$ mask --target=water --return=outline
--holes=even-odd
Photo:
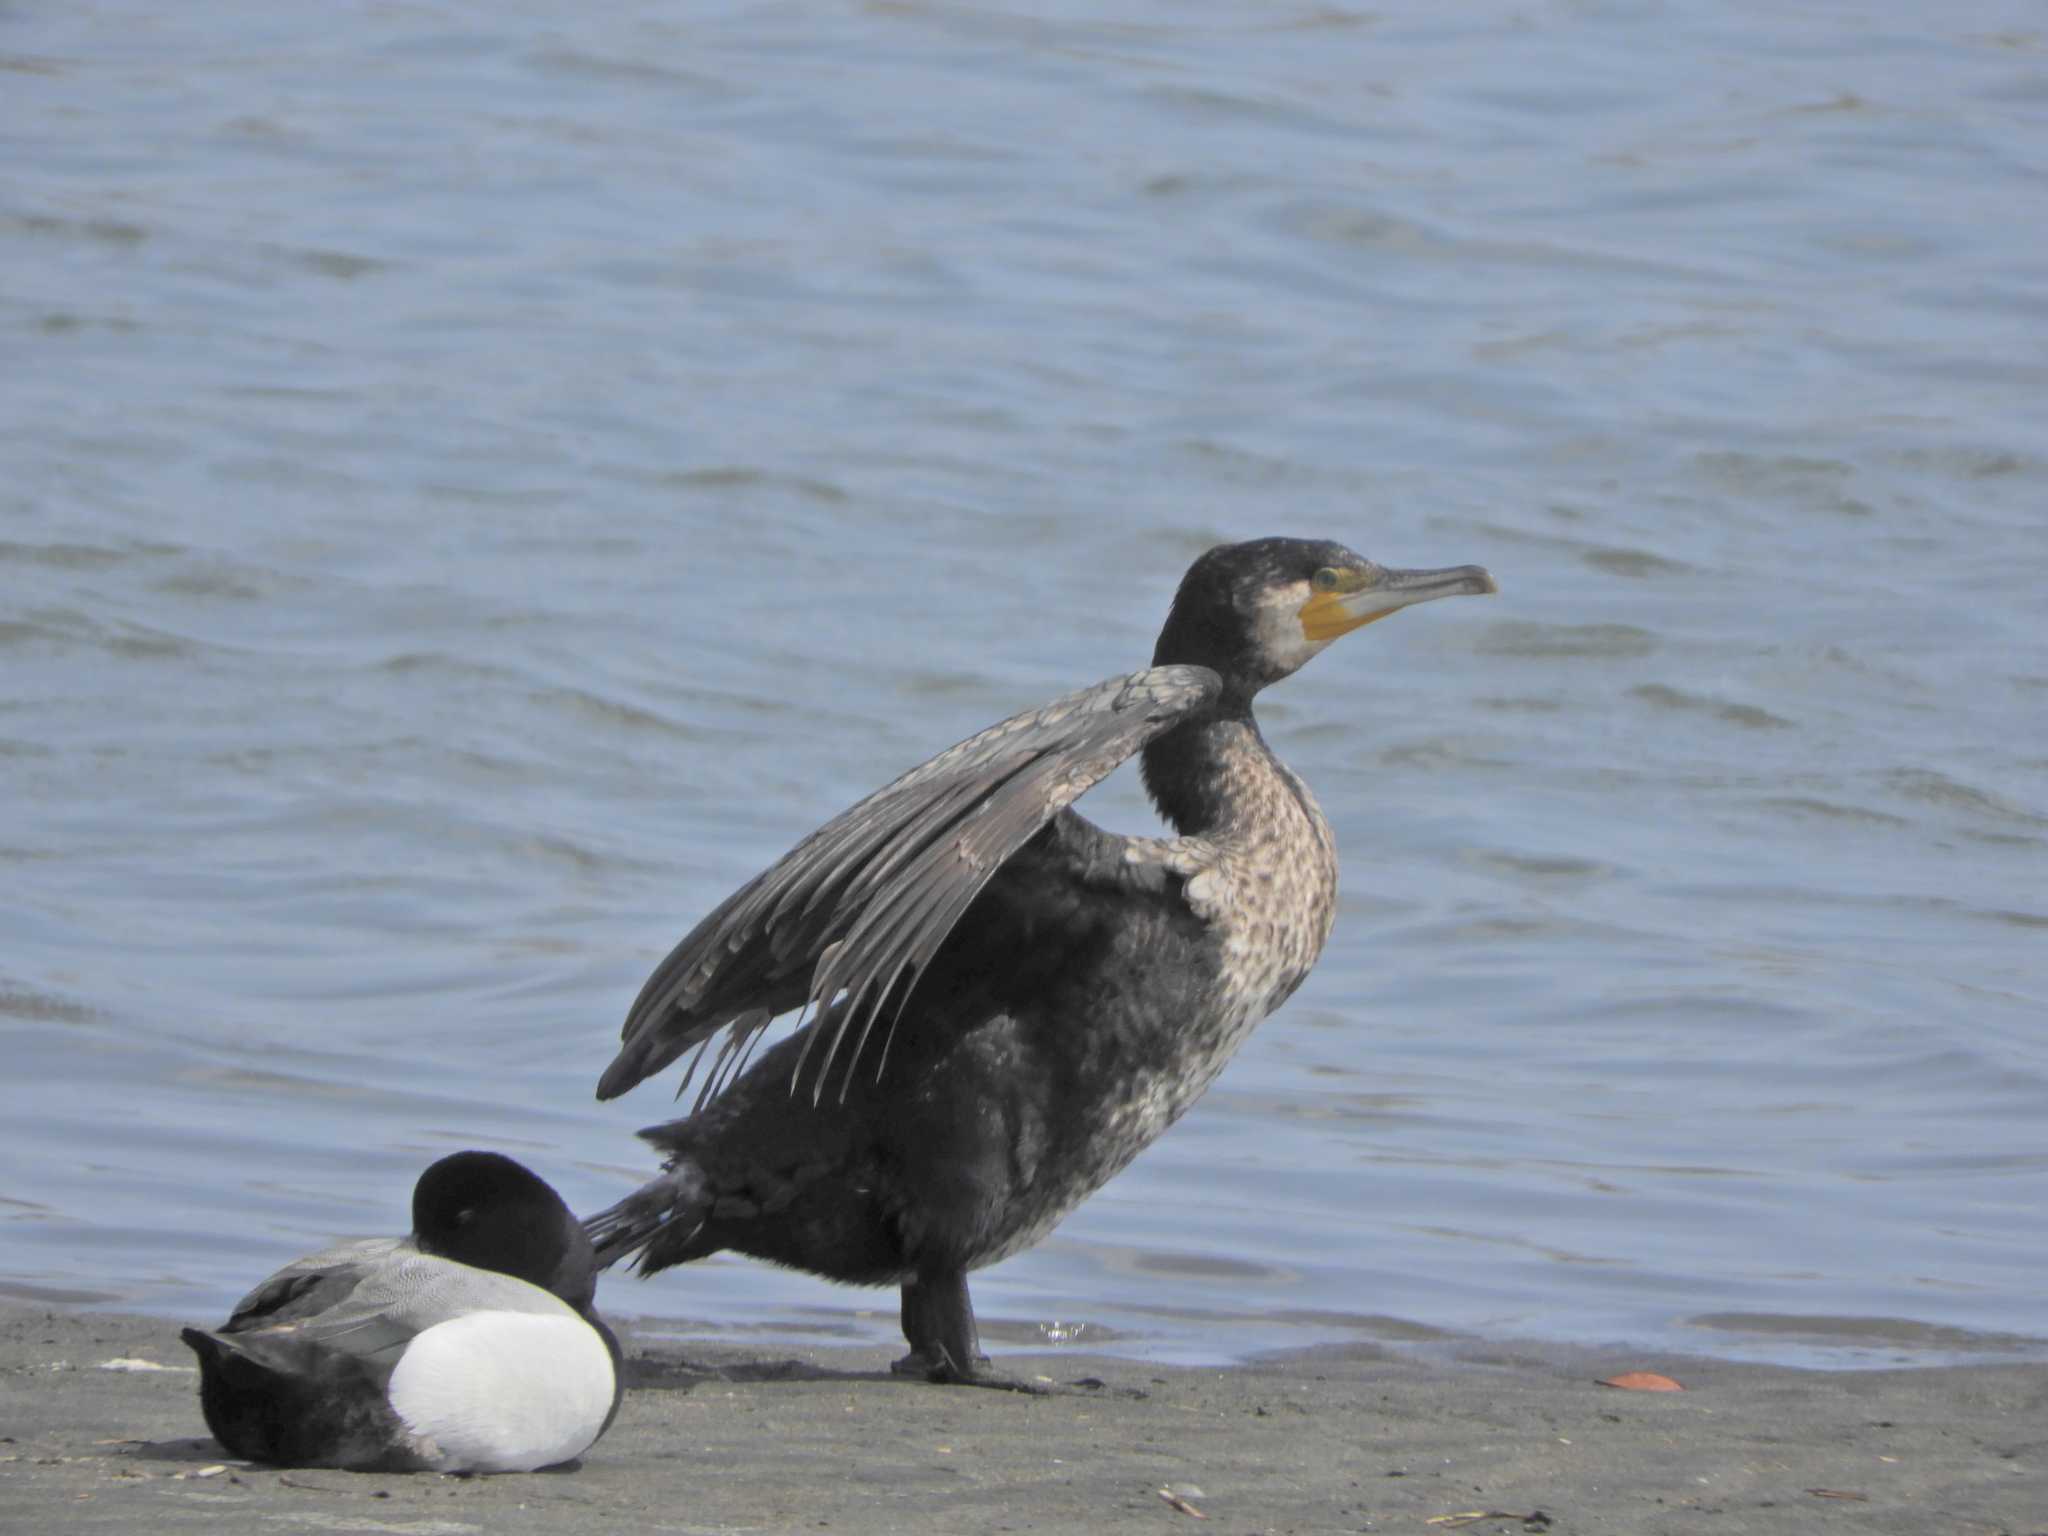
[[[2048,1248],[2048,665],[2038,624],[2047,553],[2048,41],[2031,6],[1800,8],[1601,3],[1413,8],[1077,6],[1060,15],[945,6],[186,8],[94,3],[13,13],[1,26],[0,785],[4,784],[0,1288],[206,1318],[272,1265],[337,1233],[399,1230],[418,1167],[460,1145],[521,1154],[589,1210],[647,1172],[631,1131],[668,1111],[659,1087],[601,1107],[589,1095],[639,980],[690,921],[824,817],[956,737],[1143,660],[1180,569],[1209,542],[1281,531],[1339,537],[1392,564],[1487,563],[1502,596],[1435,606],[1347,640],[1263,705],[1268,735],[1322,796],[1346,857],[1343,913],[1323,965],[1186,1121],[1035,1251],[976,1277],[977,1303],[1000,1350],[1066,1339],[1176,1361],[1351,1337],[1612,1340],[1817,1364],[2041,1355]],[[894,1299],[721,1259],[601,1298],[681,1332],[891,1340]],[[1153,825],[1128,774],[1084,807],[1121,830]]]

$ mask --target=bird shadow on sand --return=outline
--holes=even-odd
[[[393,1476],[390,1471],[360,1471],[322,1467],[306,1468],[253,1463],[238,1457],[209,1437],[155,1441],[133,1440],[111,1448],[118,1459],[146,1462],[169,1463],[195,1469],[206,1466],[207,1472],[180,1471],[169,1474],[178,1480],[227,1474],[228,1482],[239,1482],[243,1474],[263,1473],[277,1475],[286,1485],[322,1491],[321,1485],[291,1481],[291,1477],[311,1476],[341,1480],[325,1491],[342,1491],[351,1479]],[[583,1461],[579,1458],[535,1470],[534,1476],[581,1471]],[[469,1478],[470,1473],[449,1473],[450,1477]]]
[[[626,1360],[623,1374],[627,1389],[686,1392],[708,1383],[872,1383],[905,1390],[942,1391],[959,1389],[887,1370],[856,1370],[834,1369],[796,1358],[718,1364],[644,1356]],[[1141,1389],[1111,1385],[1098,1378],[1085,1377],[1062,1385],[1044,1377],[1023,1389],[1035,1395],[1078,1396],[1102,1395],[1143,1399],[1150,1395]]]
[[[794,1358],[714,1364],[708,1362],[641,1356],[625,1360],[623,1373],[627,1389],[687,1392],[707,1383],[838,1382],[869,1382],[915,1384],[888,1371],[836,1370]]]
[[[237,1460],[209,1436],[156,1441],[139,1440],[124,1442],[117,1450],[117,1454],[130,1459],[147,1461],[202,1465]]]

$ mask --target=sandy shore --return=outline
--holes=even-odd
[[[20,1532],[309,1530],[455,1536],[465,1532],[746,1531],[928,1532],[1137,1530],[1641,1533],[2048,1533],[2048,1365],[1822,1373],[1668,1358],[1548,1357],[1477,1351],[1449,1365],[1348,1348],[1224,1370],[1187,1370],[1081,1355],[1019,1356],[1011,1362],[1067,1388],[1047,1398],[927,1386],[888,1377],[882,1351],[757,1352],[627,1341],[631,1385],[616,1425],[576,1470],[476,1479],[260,1469],[225,1458],[203,1429],[188,1355],[165,1320],[19,1307],[0,1307],[0,1528]],[[1614,1390],[1595,1381],[1626,1368],[1664,1371],[1688,1388],[1675,1394]]]

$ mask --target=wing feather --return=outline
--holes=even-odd
[[[929,759],[821,827],[705,917],[655,969],[628,1013],[620,1051],[598,1084],[600,1099],[621,1094],[720,1031],[733,1031],[720,1058],[724,1063],[774,1016],[801,1008],[825,1021],[816,1095],[840,1053],[848,1080],[878,1020],[904,997],[988,879],[1049,820],[1153,738],[1213,701],[1221,685],[1215,673],[1202,667],[1165,666],[1117,677],[999,723]],[[714,1067],[706,1086],[731,1080]]]

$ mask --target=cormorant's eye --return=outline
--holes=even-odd
[[[1337,589],[1340,574],[1332,567],[1323,567],[1316,571],[1313,578],[1313,586],[1317,591],[1328,592]]]

